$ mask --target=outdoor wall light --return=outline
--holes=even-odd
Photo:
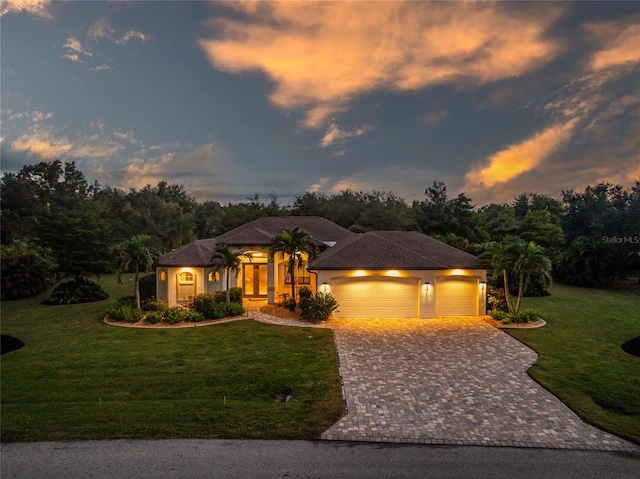
[[[326,293],[328,290],[328,286],[327,282],[323,282],[321,286],[321,290]]]
[[[430,290],[430,281],[429,283],[428,281],[424,283],[425,287],[426,287],[426,291],[429,292]]]
[[[481,291],[483,291],[484,292],[486,288],[486,283],[484,282],[480,282],[480,287]]]

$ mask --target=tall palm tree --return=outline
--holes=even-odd
[[[132,236],[129,240],[122,241],[111,248],[112,254],[116,257],[117,277],[118,283],[122,285],[121,274],[133,270],[135,275],[134,279],[135,285],[135,293],[137,308],[141,308],[139,277],[139,273],[149,271],[158,255],[154,249],[150,248],[144,244],[152,238],[148,235],[141,234]]]
[[[317,248],[311,236],[306,231],[301,231],[297,227],[292,230],[284,229],[280,234],[273,237],[269,251],[270,256],[280,252],[281,260],[288,256],[288,265],[287,272],[291,277],[291,297],[295,305],[295,272],[296,268],[302,268],[303,262],[303,253],[307,255],[309,259],[314,259],[317,255]]]
[[[214,272],[225,270],[226,280],[226,302],[230,303],[230,289],[229,280],[231,271],[234,271],[237,278],[242,262],[242,258],[246,257],[242,251],[232,251],[229,247],[229,245],[223,242],[217,242],[211,256],[211,261],[217,263],[214,267]]]
[[[518,296],[515,309],[515,314],[519,313],[523,294],[527,284],[531,279],[535,279],[544,286],[545,289],[551,285],[552,278],[551,274],[552,266],[550,259],[544,253],[544,249],[532,241],[519,245],[518,258],[514,265],[514,272],[518,280]]]

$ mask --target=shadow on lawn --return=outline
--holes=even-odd
[[[16,338],[7,335],[1,334],[0,354],[8,353],[20,349],[26,344]]]

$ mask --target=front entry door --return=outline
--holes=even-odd
[[[244,289],[243,293],[245,297],[267,297],[267,264],[245,264],[243,268],[244,285]]]

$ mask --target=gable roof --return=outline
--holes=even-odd
[[[283,229],[291,230],[297,227],[311,235],[314,242],[318,246],[326,246],[356,233],[354,233],[326,219],[318,216],[287,216],[283,217],[263,217],[247,223],[217,237],[216,240],[235,246],[270,245],[273,237],[281,233]]]
[[[412,231],[372,231],[359,235],[354,235],[343,240],[330,249],[322,253],[308,265],[310,270],[373,269],[438,269],[461,268],[476,268],[479,261],[477,257],[418,232]]]
[[[214,238],[193,241],[161,256],[158,261],[158,266],[207,266],[214,264],[209,260],[218,240],[224,242],[231,246],[269,246],[273,237],[281,233],[283,229],[293,229],[297,227],[311,235],[315,244],[322,248],[332,245],[349,236],[356,236],[358,235],[324,218],[317,216],[289,216],[285,217],[268,217],[260,218],[240,226]]]

